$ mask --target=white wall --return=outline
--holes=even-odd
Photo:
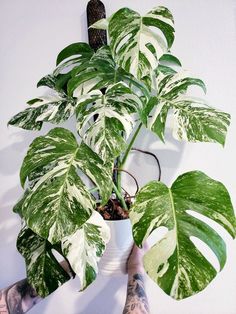
[[[38,80],[53,69],[57,53],[67,45],[74,42],[87,40],[85,7],[87,0],[70,0],[66,1],[54,0],[20,0],[0,0],[1,80],[0,135],[0,176],[1,180],[0,207],[0,289],[25,276],[24,264],[15,247],[15,240],[20,227],[20,219],[10,210],[22,192],[19,181],[19,169],[28,146],[35,136],[46,133],[50,126],[44,127],[40,133],[24,131],[16,128],[7,128],[6,124],[10,117],[24,108],[26,100],[40,95],[41,91],[36,89],[35,85]],[[163,181],[169,185],[178,174],[191,170],[198,169],[223,182],[229,190],[235,203],[236,197],[235,193],[236,127],[236,91],[235,80],[236,60],[235,56],[236,48],[236,2],[232,0],[164,0],[160,1],[148,0],[111,1],[105,0],[108,15],[119,8],[128,6],[143,13],[157,5],[165,5],[173,12],[176,23],[176,40],[172,51],[183,60],[184,67],[190,69],[207,83],[208,91],[207,97],[211,104],[232,114],[232,121],[225,148],[212,144],[181,144],[175,141],[168,132],[166,145],[160,143],[155,136],[143,131],[136,146],[152,149],[159,156],[163,170]],[[228,260],[225,268],[205,291],[189,299],[179,302],[174,301],[164,294],[150,279],[146,277],[146,286],[152,314],[209,314],[236,314],[236,244],[223,232],[228,245]],[[99,314],[121,314],[126,292],[126,277],[108,278],[99,276],[96,282],[83,293],[78,293],[80,281],[76,280],[67,283],[46,300],[35,307],[31,313],[60,314],[68,313]],[[138,177],[142,184],[155,177],[153,170],[154,162],[149,158],[144,158],[136,154],[129,162],[130,170],[138,170]],[[73,129],[72,121],[65,125]]]

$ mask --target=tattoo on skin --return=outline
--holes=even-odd
[[[26,279],[24,279],[5,289],[1,291],[0,292],[0,314],[23,314],[25,313],[41,300],[41,298],[37,295],[35,291],[31,286]]]
[[[134,274],[130,279],[129,277],[127,292],[127,297],[125,307],[123,311],[123,314],[148,314],[150,313],[149,308],[147,297],[145,291],[143,279],[142,275],[137,273],[138,274]]]

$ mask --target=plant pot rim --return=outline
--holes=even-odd
[[[126,218],[124,219],[116,219],[118,220],[112,219],[104,219],[105,222],[120,222],[130,220],[130,218]]]

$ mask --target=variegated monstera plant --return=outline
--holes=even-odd
[[[180,61],[170,53],[174,38],[174,21],[171,13],[166,7],[157,7],[142,17],[136,12],[127,8],[122,8],[109,18],[100,20],[91,27],[108,30],[110,46],[105,45],[94,52],[87,43],[74,43],[64,49],[59,53],[55,70],[40,80],[37,86],[46,86],[51,90],[51,94],[28,101],[28,108],[17,114],[8,123],[27,130],[40,130],[44,122],[59,124],[75,116],[79,140],[67,129],[58,127],[54,128],[46,135],[37,137],[30,146],[21,168],[20,175],[21,183],[25,190],[24,197],[14,206],[14,211],[20,215],[24,224],[17,241],[18,250],[25,257],[28,279],[40,296],[46,296],[69,279],[67,273],[63,270],[51,250],[55,249],[69,261],[71,268],[80,278],[83,290],[95,279],[98,268],[97,264],[104,251],[109,238],[109,229],[101,215],[96,210],[96,204],[105,205],[114,193],[126,210],[127,205],[121,187],[120,172],[117,180],[113,179],[114,161],[120,170],[124,169],[126,159],[141,128],[146,128],[158,136],[156,138],[164,142],[167,115],[172,111],[173,127],[173,136],[180,141],[199,142],[214,142],[224,145],[227,128],[230,122],[230,115],[208,106],[205,100],[190,96],[187,89],[195,84],[205,92],[206,88],[202,80],[190,76],[182,70]],[[236,221],[229,194],[223,184],[212,179],[200,171],[186,172],[177,178],[170,188],[158,181],[151,181],[138,192],[129,212],[133,228],[134,241],[140,247],[153,231],[162,226],[168,230],[164,237],[147,252],[144,258],[144,265],[148,274],[167,294],[176,299],[182,299],[197,293],[205,288],[216,275],[217,271],[194,244],[191,237],[196,237],[207,244],[217,257],[221,270],[224,266],[226,259],[226,248],[223,239],[209,225],[192,214],[194,212],[211,219],[223,227],[234,238],[236,231]],[[81,173],[90,179],[91,184],[85,183]]]

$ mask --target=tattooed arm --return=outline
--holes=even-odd
[[[41,300],[41,298],[37,296],[36,292],[35,291],[30,285],[27,280],[28,279],[24,279],[1,291],[0,292],[0,314],[21,314],[25,313]]]
[[[145,246],[141,249],[134,245],[134,246],[128,261],[128,277],[127,296],[124,311],[123,309],[123,314],[150,314],[149,308],[148,301],[145,291],[144,282],[143,278],[144,270],[142,264],[142,258],[145,251],[147,247]]]
[[[0,314],[21,314],[25,313],[31,309],[35,305],[43,299],[38,296],[35,291],[28,282],[26,278],[9,287],[0,291]],[[61,262],[61,266],[70,274],[70,270],[66,261]]]

